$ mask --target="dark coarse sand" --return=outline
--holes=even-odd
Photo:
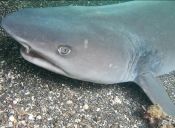
[[[143,118],[145,109],[151,104],[148,98],[140,88],[136,84],[128,83],[117,85],[102,85],[79,81],[55,74],[38,67],[24,60],[19,53],[20,46],[16,41],[11,38],[0,27],[0,128],[149,128],[148,122]],[[84,0],[74,1],[48,1],[45,0],[36,2],[26,1],[0,1],[0,15],[1,17],[20,8],[29,7],[44,7],[49,6],[72,5],[99,5],[117,3],[116,1],[88,1]],[[175,102],[175,73],[171,73],[171,74],[160,77],[171,97]]]

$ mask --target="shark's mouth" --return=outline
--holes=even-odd
[[[26,45],[22,45],[21,50],[20,48],[20,52],[23,58],[28,61],[38,66],[46,69],[53,72],[63,75],[67,76],[67,73],[59,67],[56,65],[52,63],[47,59],[36,52],[30,49],[31,48],[27,46],[26,48]]]
[[[23,58],[28,61],[38,66],[46,69],[53,72],[63,75],[68,76],[68,73],[64,70],[57,65],[59,64],[55,64],[50,61],[49,61],[48,57],[41,56],[43,55],[41,54],[40,54],[34,50],[26,43],[29,42],[24,39],[16,35],[4,24],[3,23],[3,27],[7,32],[8,34],[12,36],[15,40],[19,42],[22,46],[20,50],[20,52]]]

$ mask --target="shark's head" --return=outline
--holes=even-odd
[[[2,21],[2,27],[16,40],[23,46],[21,49],[21,53],[24,58],[30,62],[49,70],[72,78],[99,83],[113,83],[125,81],[126,79],[130,79],[127,77],[129,70],[128,65],[130,58],[128,47],[130,46],[124,45],[124,37],[119,32],[118,36],[114,31],[116,30],[110,26],[105,26],[105,21],[98,22],[98,19],[90,19],[88,11],[83,12],[81,8],[75,7],[62,7],[60,8],[30,9],[24,9],[13,13],[5,17]]]

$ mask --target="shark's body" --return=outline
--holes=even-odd
[[[175,115],[175,107],[169,98],[165,90],[155,77],[175,70],[175,61],[174,57],[175,53],[175,2],[171,1],[147,1],[133,1],[114,5],[110,5],[98,7],[69,6],[64,7],[29,9],[24,9],[17,12],[13,13],[2,20],[2,26],[9,34],[24,46],[21,50],[22,56],[27,60],[37,65],[57,73],[76,79],[98,83],[109,84],[125,82],[131,81],[137,83],[146,93],[152,101],[154,103],[160,104],[167,113]]]

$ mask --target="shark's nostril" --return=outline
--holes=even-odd
[[[66,45],[60,45],[58,48],[58,53],[61,55],[66,55],[70,54],[71,50],[71,47]]]

